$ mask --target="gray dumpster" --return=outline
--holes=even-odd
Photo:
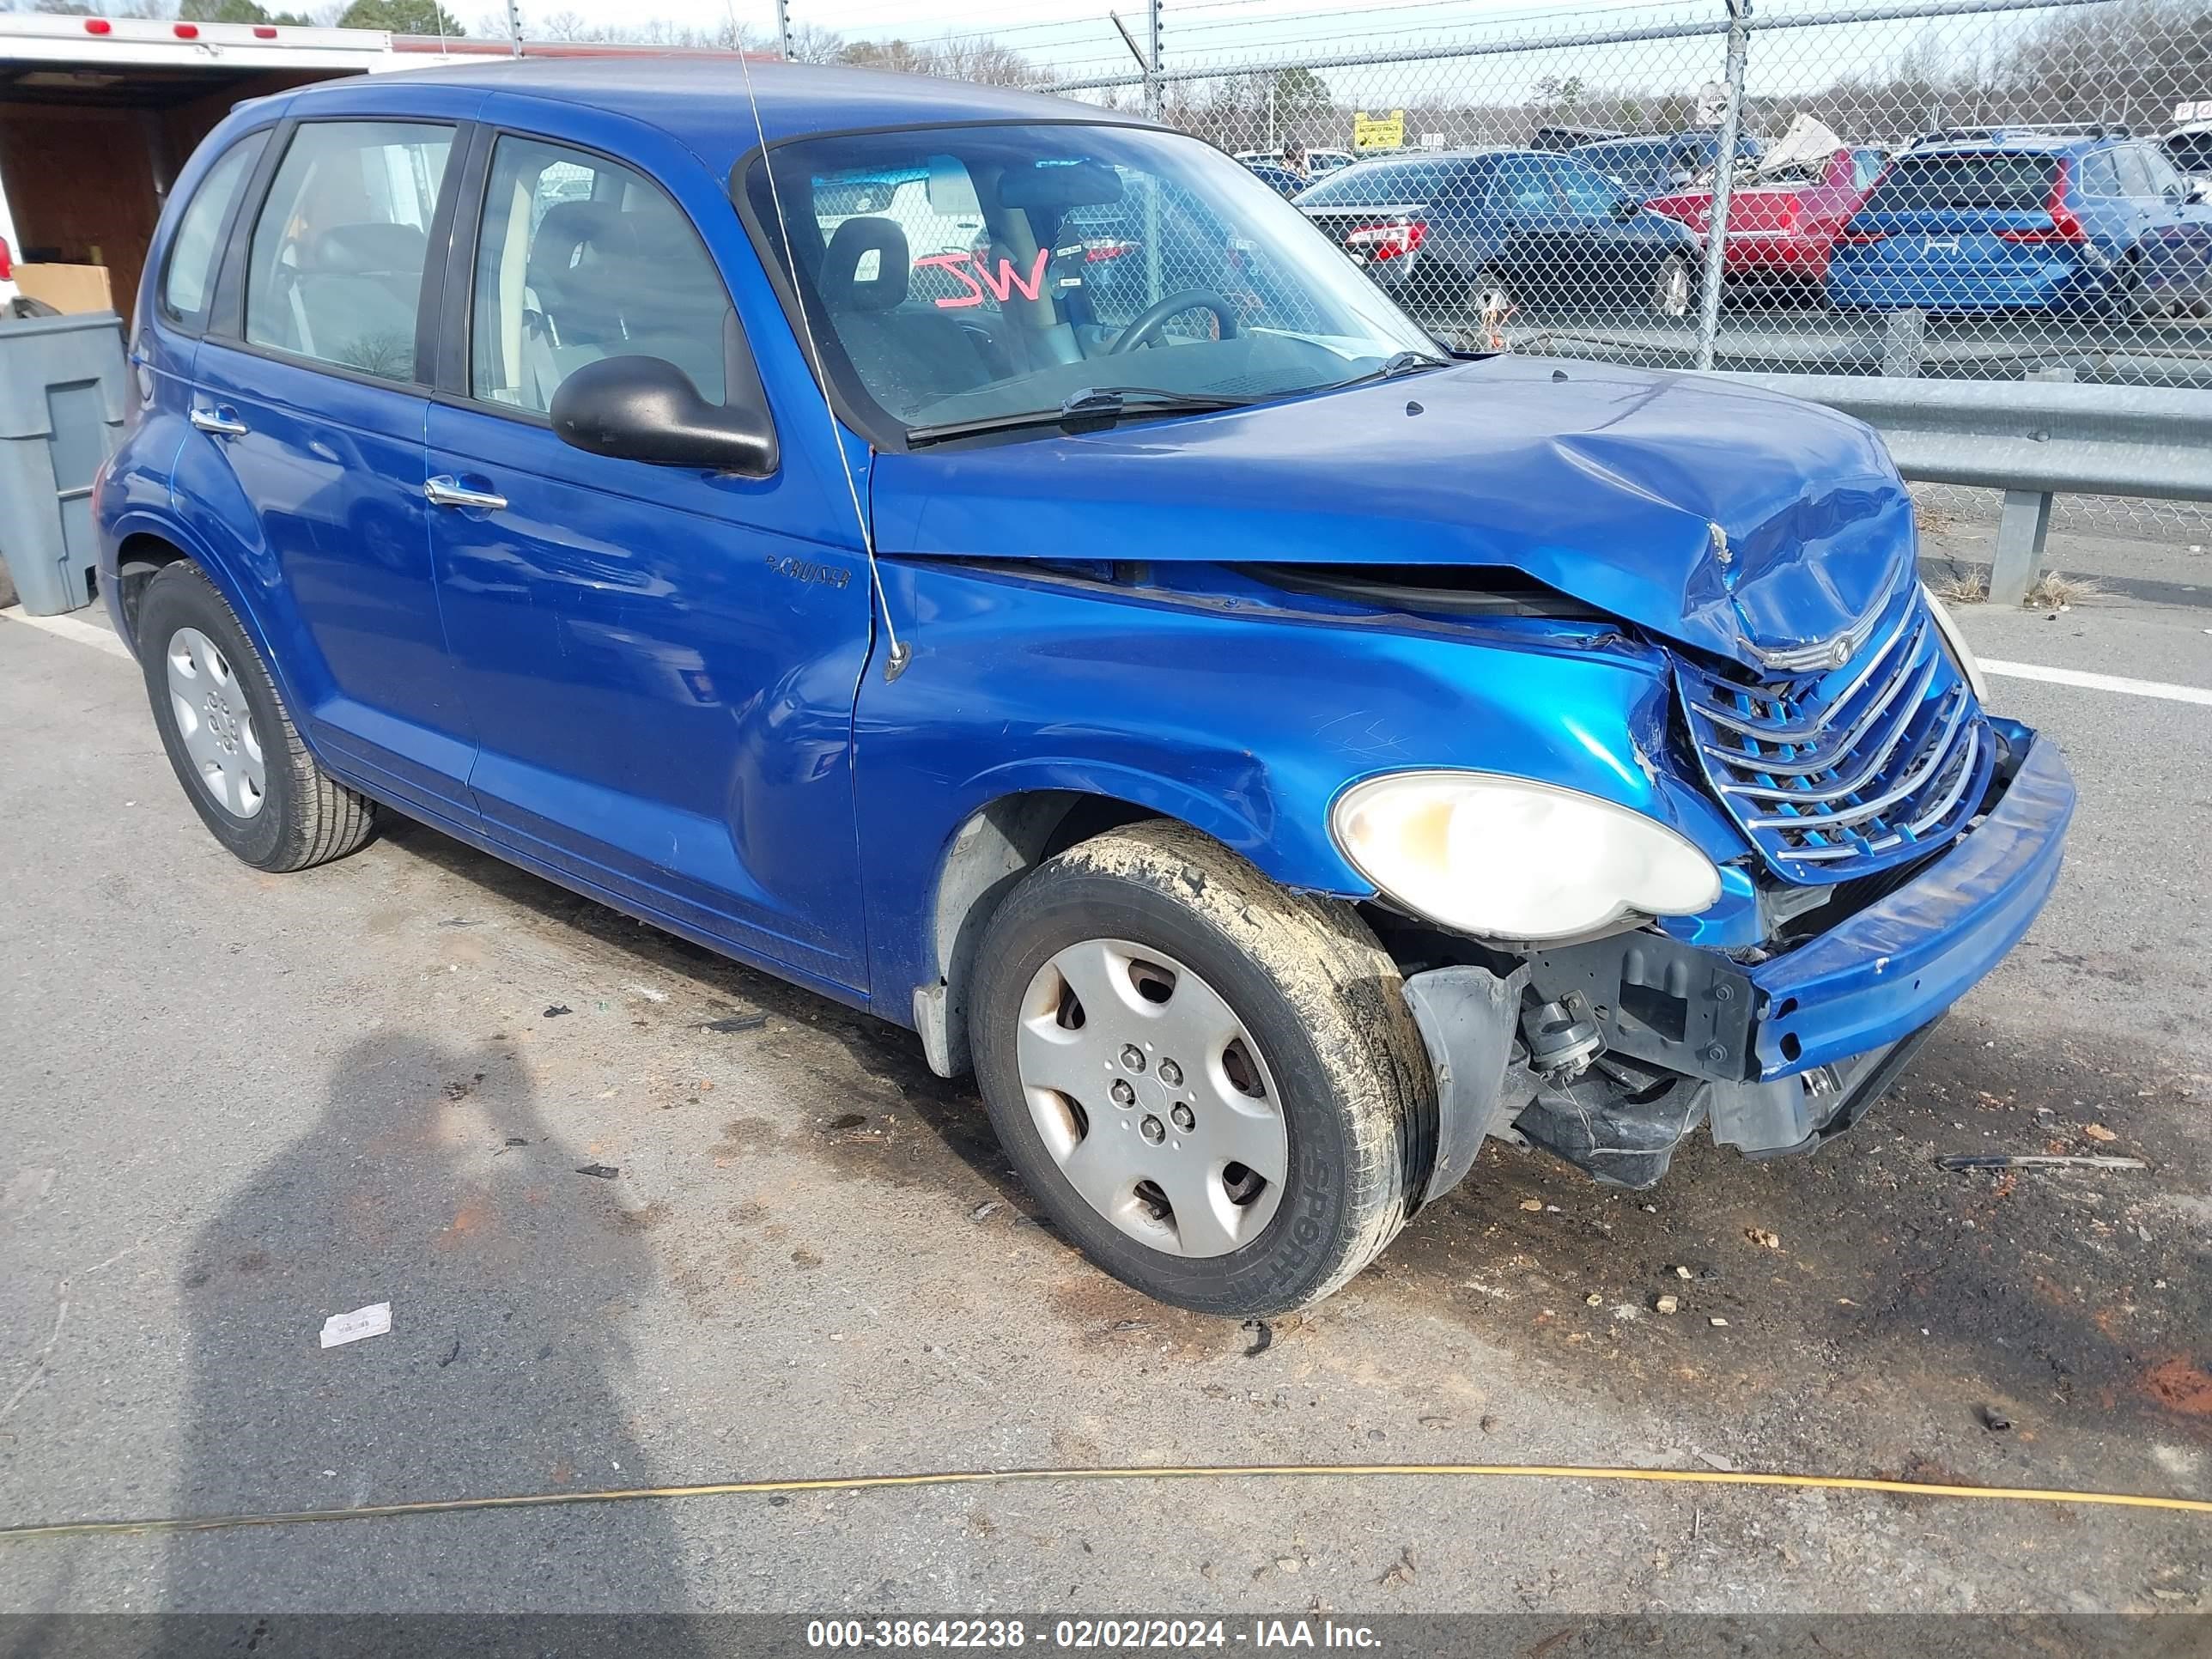
[[[0,321],[0,556],[27,613],[50,616],[88,605],[96,552],[91,515],[90,490],[97,468],[118,443],[128,403],[128,372],[118,319],[112,312]]]

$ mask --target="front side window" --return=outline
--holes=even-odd
[[[1557,204],[1546,158],[1534,155],[1510,155],[1500,159],[1493,170],[1487,204],[1492,211],[1510,220],[1529,220],[1548,216],[1557,211]]]
[[[169,249],[161,286],[162,309],[173,320],[195,327],[202,321],[212,283],[222,228],[265,141],[266,132],[255,132],[232,146],[206,174],[186,206]]]
[[[705,401],[720,404],[726,395],[726,345],[733,313],[720,277],[689,217],[663,190],[632,169],[600,156],[534,139],[506,135],[497,141],[489,170],[475,264],[471,334],[471,394],[482,400],[545,414],[561,382],[582,364],[619,355],[654,356],[681,368]]]
[[[1288,204],[1226,155],[1187,136],[1124,128],[1048,124],[848,134],[781,143],[749,169],[743,185],[763,258],[791,276],[836,387],[870,426],[901,428],[910,439],[933,429],[1054,414],[1079,392],[1099,391],[1131,404],[1249,402],[1344,384],[1407,352],[1437,356],[1435,343]]]
[[[367,121],[308,123],[299,127],[256,222],[249,252],[245,325],[248,342],[383,379],[406,382],[414,378],[416,320],[431,226],[453,137],[451,128],[436,125]]]
[[[1551,162],[1553,173],[1571,216],[1586,219],[1610,218],[1622,197],[1620,188],[1597,172],[1561,157]]]

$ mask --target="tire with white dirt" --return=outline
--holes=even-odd
[[[1433,1152],[1436,1119],[1434,1079],[1392,962],[1352,905],[1285,890],[1235,854],[1185,826],[1158,820],[1121,828],[1073,847],[1029,874],[994,915],[980,950],[969,1029],[979,1083],[996,1131],[1021,1179],[1062,1231],[1105,1271],[1154,1298],[1205,1313],[1240,1318],[1275,1315],[1319,1301],[1361,1271],[1404,1225]]]

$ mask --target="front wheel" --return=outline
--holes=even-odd
[[[1320,1300],[1364,1267],[1404,1224],[1436,1135],[1433,1079],[1389,958],[1349,904],[1291,894],[1234,854],[1186,827],[1156,821],[1111,832],[1068,849],[1028,876],[994,917],[980,951],[970,1033],[984,1103],[1018,1176],[1064,1233],[1108,1273],[1157,1299],[1202,1312],[1243,1318],[1279,1313]]]
[[[1668,255],[1661,264],[1655,278],[1651,304],[1656,315],[1678,320],[1689,315],[1695,288],[1692,265],[1686,255],[1676,253]]]
[[[1500,329],[1517,308],[1518,298],[1512,283],[1504,271],[1494,266],[1486,265],[1478,270],[1468,283],[1466,301],[1478,324],[1486,330]]]

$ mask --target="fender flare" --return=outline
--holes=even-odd
[[[250,586],[239,580],[235,569],[206,540],[178,516],[139,507],[126,511],[106,526],[106,533],[117,550],[118,569],[126,562],[122,548],[133,538],[143,536],[164,542],[196,564],[224,597],[271,677],[287,708],[292,711],[297,726],[303,705],[283,663],[273,650]]]

